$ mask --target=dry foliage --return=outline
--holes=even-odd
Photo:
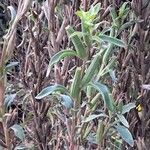
[[[150,80],[150,5],[149,0],[134,0],[130,1],[112,0],[81,0],[48,0],[44,1],[18,0],[2,0],[0,3],[0,59],[0,123],[0,145],[7,149],[15,149],[21,142],[14,134],[11,127],[16,124],[20,124],[23,128],[25,132],[25,137],[22,144],[29,149],[47,150],[52,149],[67,149],[71,150],[84,149],[105,149],[110,148],[115,149],[115,145],[111,144],[116,140],[108,141],[107,139],[110,135],[106,136],[100,144],[89,142],[85,137],[85,133],[96,132],[99,124],[99,119],[92,120],[90,124],[85,124],[81,122],[82,118],[94,113],[97,114],[100,108],[109,114],[107,109],[103,105],[102,101],[96,102],[95,107],[89,110],[90,105],[89,100],[97,96],[99,99],[103,99],[98,95],[94,94],[90,97],[86,94],[84,90],[78,91],[81,95],[81,102],[73,101],[73,109],[71,113],[59,103],[55,96],[48,97],[39,102],[35,97],[48,85],[59,84],[69,89],[75,74],[77,68],[82,68],[81,75],[84,75],[83,71],[96,53],[96,45],[86,45],[87,54],[87,58],[81,59],[78,57],[66,57],[53,66],[49,74],[47,72],[49,62],[53,56],[62,50],[70,50],[73,46],[71,40],[66,33],[66,28],[69,24],[77,31],[81,31],[81,21],[76,13],[81,7],[84,11],[88,11],[92,4],[95,5],[100,2],[101,8],[97,16],[100,16],[97,21],[101,23],[93,33],[103,31],[113,24],[113,19],[110,14],[110,7],[113,7],[117,13],[122,5],[126,2],[129,9],[124,18],[115,19],[117,27],[117,21],[121,26],[116,30],[115,37],[120,39],[125,43],[125,47],[115,47],[113,52],[109,54],[106,63],[114,57],[117,59],[113,65],[116,75],[117,81],[114,85],[109,75],[99,78],[112,90],[112,96],[115,101],[116,105],[125,104],[132,102],[140,101],[142,108],[142,112],[144,117],[140,118],[135,108],[125,115],[129,123],[129,128],[135,141],[134,146],[132,148],[126,143],[121,143],[121,149],[138,149],[140,150],[149,149],[150,145],[150,90],[149,86]],[[111,121],[111,119],[106,118],[103,125],[107,127]],[[11,101],[8,107],[4,106],[7,98]],[[103,66],[107,66],[105,63]]]

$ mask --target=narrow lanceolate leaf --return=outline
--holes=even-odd
[[[90,133],[93,127],[92,123],[91,125],[90,123],[86,128],[86,130],[84,132],[83,139],[86,139]]]
[[[113,44],[109,44],[108,47],[105,52],[103,56],[102,64],[107,64],[110,57],[109,57],[113,49]]]
[[[54,55],[51,59],[49,63],[48,70],[47,71],[47,75],[45,76],[49,76],[49,74],[53,65],[57,63],[59,61],[66,57],[78,56],[76,55],[78,54],[74,51],[70,50],[63,50],[59,52]]]
[[[110,13],[111,16],[114,24],[118,27],[120,26],[120,23],[118,19],[116,18],[118,17],[115,7],[109,7]]]
[[[124,105],[122,109],[122,114],[124,114],[128,112],[132,109],[136,107],[135,103],[130,103],[125,105]]]
[[[122,138],[123,139],[132,147],[134,146],[134,141],[132,136],[130,132],[127,128],[123,126],[118,124],[119,125],[115,126],[118,132]]]
[[[61,104],[65,106],[65,107],[69,109],[73,107],[73,102],[71,98],[70,97],[70,96],[62,94],[60,96],[61,100]]]
[[[96,140],[97,144],[100,144],[102,142],[104,130],[104,124],[102,120],[99,120],[98,125],[97,131],[96,134]]]
[[[66,31],[72,42],[74,46],[78,56],[79,57],[82,59],[86,58],[87,54],[86,55],[86,50],[81,40],[78,35],[71,36],[75,31],[74,30],[71,26],[67,26],[66,29]]]
[[[106,117],[104,118],[108,117],[106,114],[102,113],[101,114],[97,114],[97,115],[94,114],[89,116],[82,121],[83,122],[88,122],[94,119],[101,117]]]
[[[82,33],[83,34],[83,38],[86,46],[89,48],[91,47],[92,42],[90,36],[91,35],[86,33],[89,33],[89,29],[86,27],[85,26],[83,22],[83,20],[81,24],[82,30],[81,34]]]
[[[110,61],[109,61],[107,65],[101,72],[101,76],[105,75],[106,74],[111,70],[109,69],[112,69],[116,61],[116,58],[112,57]],[[105,54],[103,57],[103,61],[104,60],[104,56],[106,56]]]
[[[115,70],[110,69],[109,72],[109,74],[113,82],[116,83],[117,82],[117,78],[115,72]]]
[[[18,62],[11,62],[5,67],[6,71],[8,71],[12,69],[20,63]]]
[[[71,85],[71,89],[70,93],[72,97],[78,99],[79,94],[81,85],[81,67],[77,67],[73,80],[72,84]]]
[[[102,40],[109,43],[113,44],[120,47],[125,47],[125,43],[121,40],[117,39],[117,38],[105,35],[101,34],[99,36],[100,40]]]
[[[85,35],[88,35],[88,33],[84,33],[79,31],[75,31],[74,33],[69,36],[71,38],[75,36],[79,36],[77,37],[82,38],[84,34]]]
[[[6,94],[4,102],[5,109],[7,110],[10,105],[14,102],[16,95],[17,94]]]
[[[97,15],[100,10],[101,6],[101,3],[97,3],[97,4],[93,6],[93,4],[91,7],[89,11],[90,15]]]
[[[86,71],[84,76],[83,77],[82,84],[83,86],[91,81],[94,75],[96,70],[98,67],[100,63],[100,57],[101,57],[98,53],[91,62],[91,63]]]
[[[12,6],[10,6],[6,7],[10,10],[11,14],[11,21],[13,21],[15,19],[16,15],[16,11],[14,7]]]
[[[14,150],[22,150],[29,149],[27,147],[23,145],[20,145],[16,147],[15,146]]]
[[[133,20],[125,23],[119,28],[118,35],[124,30],[130,27],[136,23],[137,22]]]
[[[121,114],[117,114],[117,116],[120,121],[125,127],[129,128],[129,124],[125,117]]]
[[[35,98],[37,99],[41,99],[53,93],[53,92],[57,92],[60,91],[58,92],[68,93],[66,88],[64,86],[57,84],[55,85],[49,86],[43,89]]]
[[[91,7],[88,12],[89,13],[89,15],[93,16],[93,15],[95,16],[98,13],[99,10],[96,13],[94,8],[95,6],[94,5],[91,5]],[[100,8],[99,9],[100,9]]]
[[[119,12],[119,17],[121,17],[122,18],[125,13],[127,8],[126,7],[129,2],[124,2],[126,3],[122,3],[124,4],[120,7]]]
[[[98,82],[93,82],[89,84],[92,86],[100,92],[102,96],[107,108],[111,111],[115,110],[114,109],[114,105],[113,100],[107,87],[107,86]]]
[[[24,141],[25,137],[24,131],[22,127],[20,125],[14,124],[14,125],[10,127],[14,132],[15,136],[17,137],[22,141]]]
[[[100,97],[100,93],[97,93],[91,101],[90,103],[92,104],[92,108],[96,106],[96,104],[98,101]]]

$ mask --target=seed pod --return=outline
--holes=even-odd
[[[93,126],[91,125],[89,126],[87,126],[86,130],[85,130],[83,138],[86,139],[90,132]]]
[[[100,93],[97,93],[95,97],[91,100],[91,103],[93,107],[92,106],[92,111],[96,111],[95,110],[97,107],[97,102],[98,102],[100,97]]]
[[[104,129],[104,125],[102,120],[99,120],[98,126],[96,134],[96,140],[97,144],[100,144],[102,142],[103,138]]]
[[[73,79],[73,81],[71,87],[71,91],[70,92],[72,97],[74,98],[78,98],[80,88],[81,78],[81,67],[78,67],[76,70],[75,75]]]

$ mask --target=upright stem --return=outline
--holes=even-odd
[[[3,122],[3,126],[5,138],[5,142],[7,146],[7,149],[5,150],[10,150],[11,149],[10,138],[9,129],[8,129],[6,124],[4,120]]]
[[[0,80],[0,117],[2,117],[3,113],[3,107],[4,97],[4,93],[5,89],[4,88],[4,84],[3,80]]]
[[[3,106],[4,100],[5,87],[4,84],[4,77],[2,77],[0,81],[0,117],[3,118],[4,112],[5,114]],[[7,127],[5,119],[4,118],[2,122],[3,126],[5,138],[5,142],[7,147],[7,150],[10,150],[11,148],[10,140],[9,135],[9,129]]]

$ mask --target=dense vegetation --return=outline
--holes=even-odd
[[[150,10],[150,1],[148,0],[80,0],[34,0],[1,0],[0,5],[0,109],[0,149],[17,150],[21,149],[38,150],[80,150],[85,149],[92,150],[96,149],[103,150],[118,150],[129,149],[148,150],[150,146]]]

